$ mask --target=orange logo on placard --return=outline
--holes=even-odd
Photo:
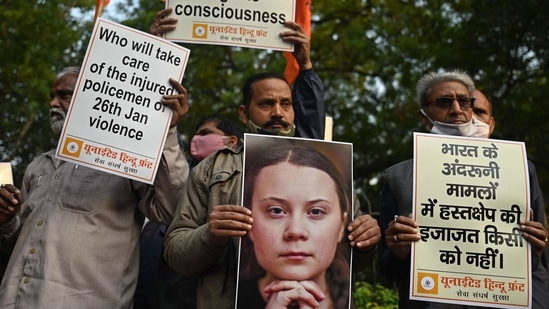
[[[207,33],[208,25],[206,24],[193,24],[193,30],[192,37],[194,38],[203,39],[207,39]]]
[[[430,273],[426,273],[418,272],[417,284],[418,286],[418,293],[433,294],[438,294],[438,274]]]
[[[65,139],[64,146],[62,152],[64,154],[68,156],[76,157],[76,158],[80,157],[80,153],[83,147],[83,141],[81,140],[76,139],[68,137]]]

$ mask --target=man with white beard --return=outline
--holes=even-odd
[[[0,308],[131,308],[136,284],[139,264],[139,237],[145,216],[151,220],[169,224],[172,219],[180,192],[186,181],[189,169],[183,151],[178,143],[176,124],[188,110],[186,89],[178,82],[170,78],[171,85],[179,92],[175,95],[163,96],[161,102],[173,110],[173,116],[154,184],[150,185],[56,159],[53,149],[36,157],[26,169],[21,190],[13,185],[0,185],[0,247],[13,251],[0,287]],[[64,121],[79,74],[79,68],[68,67],[58,74],[51,91],[50,114],[52,130],[59,136],[63,127]]]

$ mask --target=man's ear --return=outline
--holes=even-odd
[[[244,105],[240,105],[238,110],[239,114],[239,117],[243,124],[247,124],[248,120],[249,120],[247,110],[245,106]]]
[[[421,122],[426,126],[428,130],[431,130],[432,126],[432,124],[425,114],[424,114],[420,111],[422,110],[418,111],[418,117],[419,117]]]
[[[238,143],[238,137],[234,135],[229,135],[231,136],[227,136],[228,138],[227,146],[232,147],[236,146]]]
[[[494,117],[492,116],[490,117],[489,130],[489,136],[491,136],[495,128],[495,126],[496,122]]]

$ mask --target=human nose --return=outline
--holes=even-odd
[[[300,216],[294,216],[290,216],[289,220],[287,220],[285,229],[284,234],[284,240],[306,240],[309,234],[307,229],[304,225],[302,221]]]
[[[274,104],[271,110],[271,117],[275,117],[279,118],[282,117],[282,109],[279,103],[275,103],[277,104]]]
[[[450,114],[455,115],[465,114],[464,113],[464,111],[458,101],[455,97],[450,107],[450,111],[449,109]]]
[[[57,108],[61,107],[61,105],[59,99],[56,95],[54,95],[51,97],[50,104],[50,108]]]

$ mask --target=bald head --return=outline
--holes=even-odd
[[[480,90],[475,90],[474,94],[475,100],[473,108],[473,113],[476,118],[485,123],[489,125],[489,135],[492,135],[493,131],[495,127],[495,120],[492,114],[492,104],[484,94]]]

